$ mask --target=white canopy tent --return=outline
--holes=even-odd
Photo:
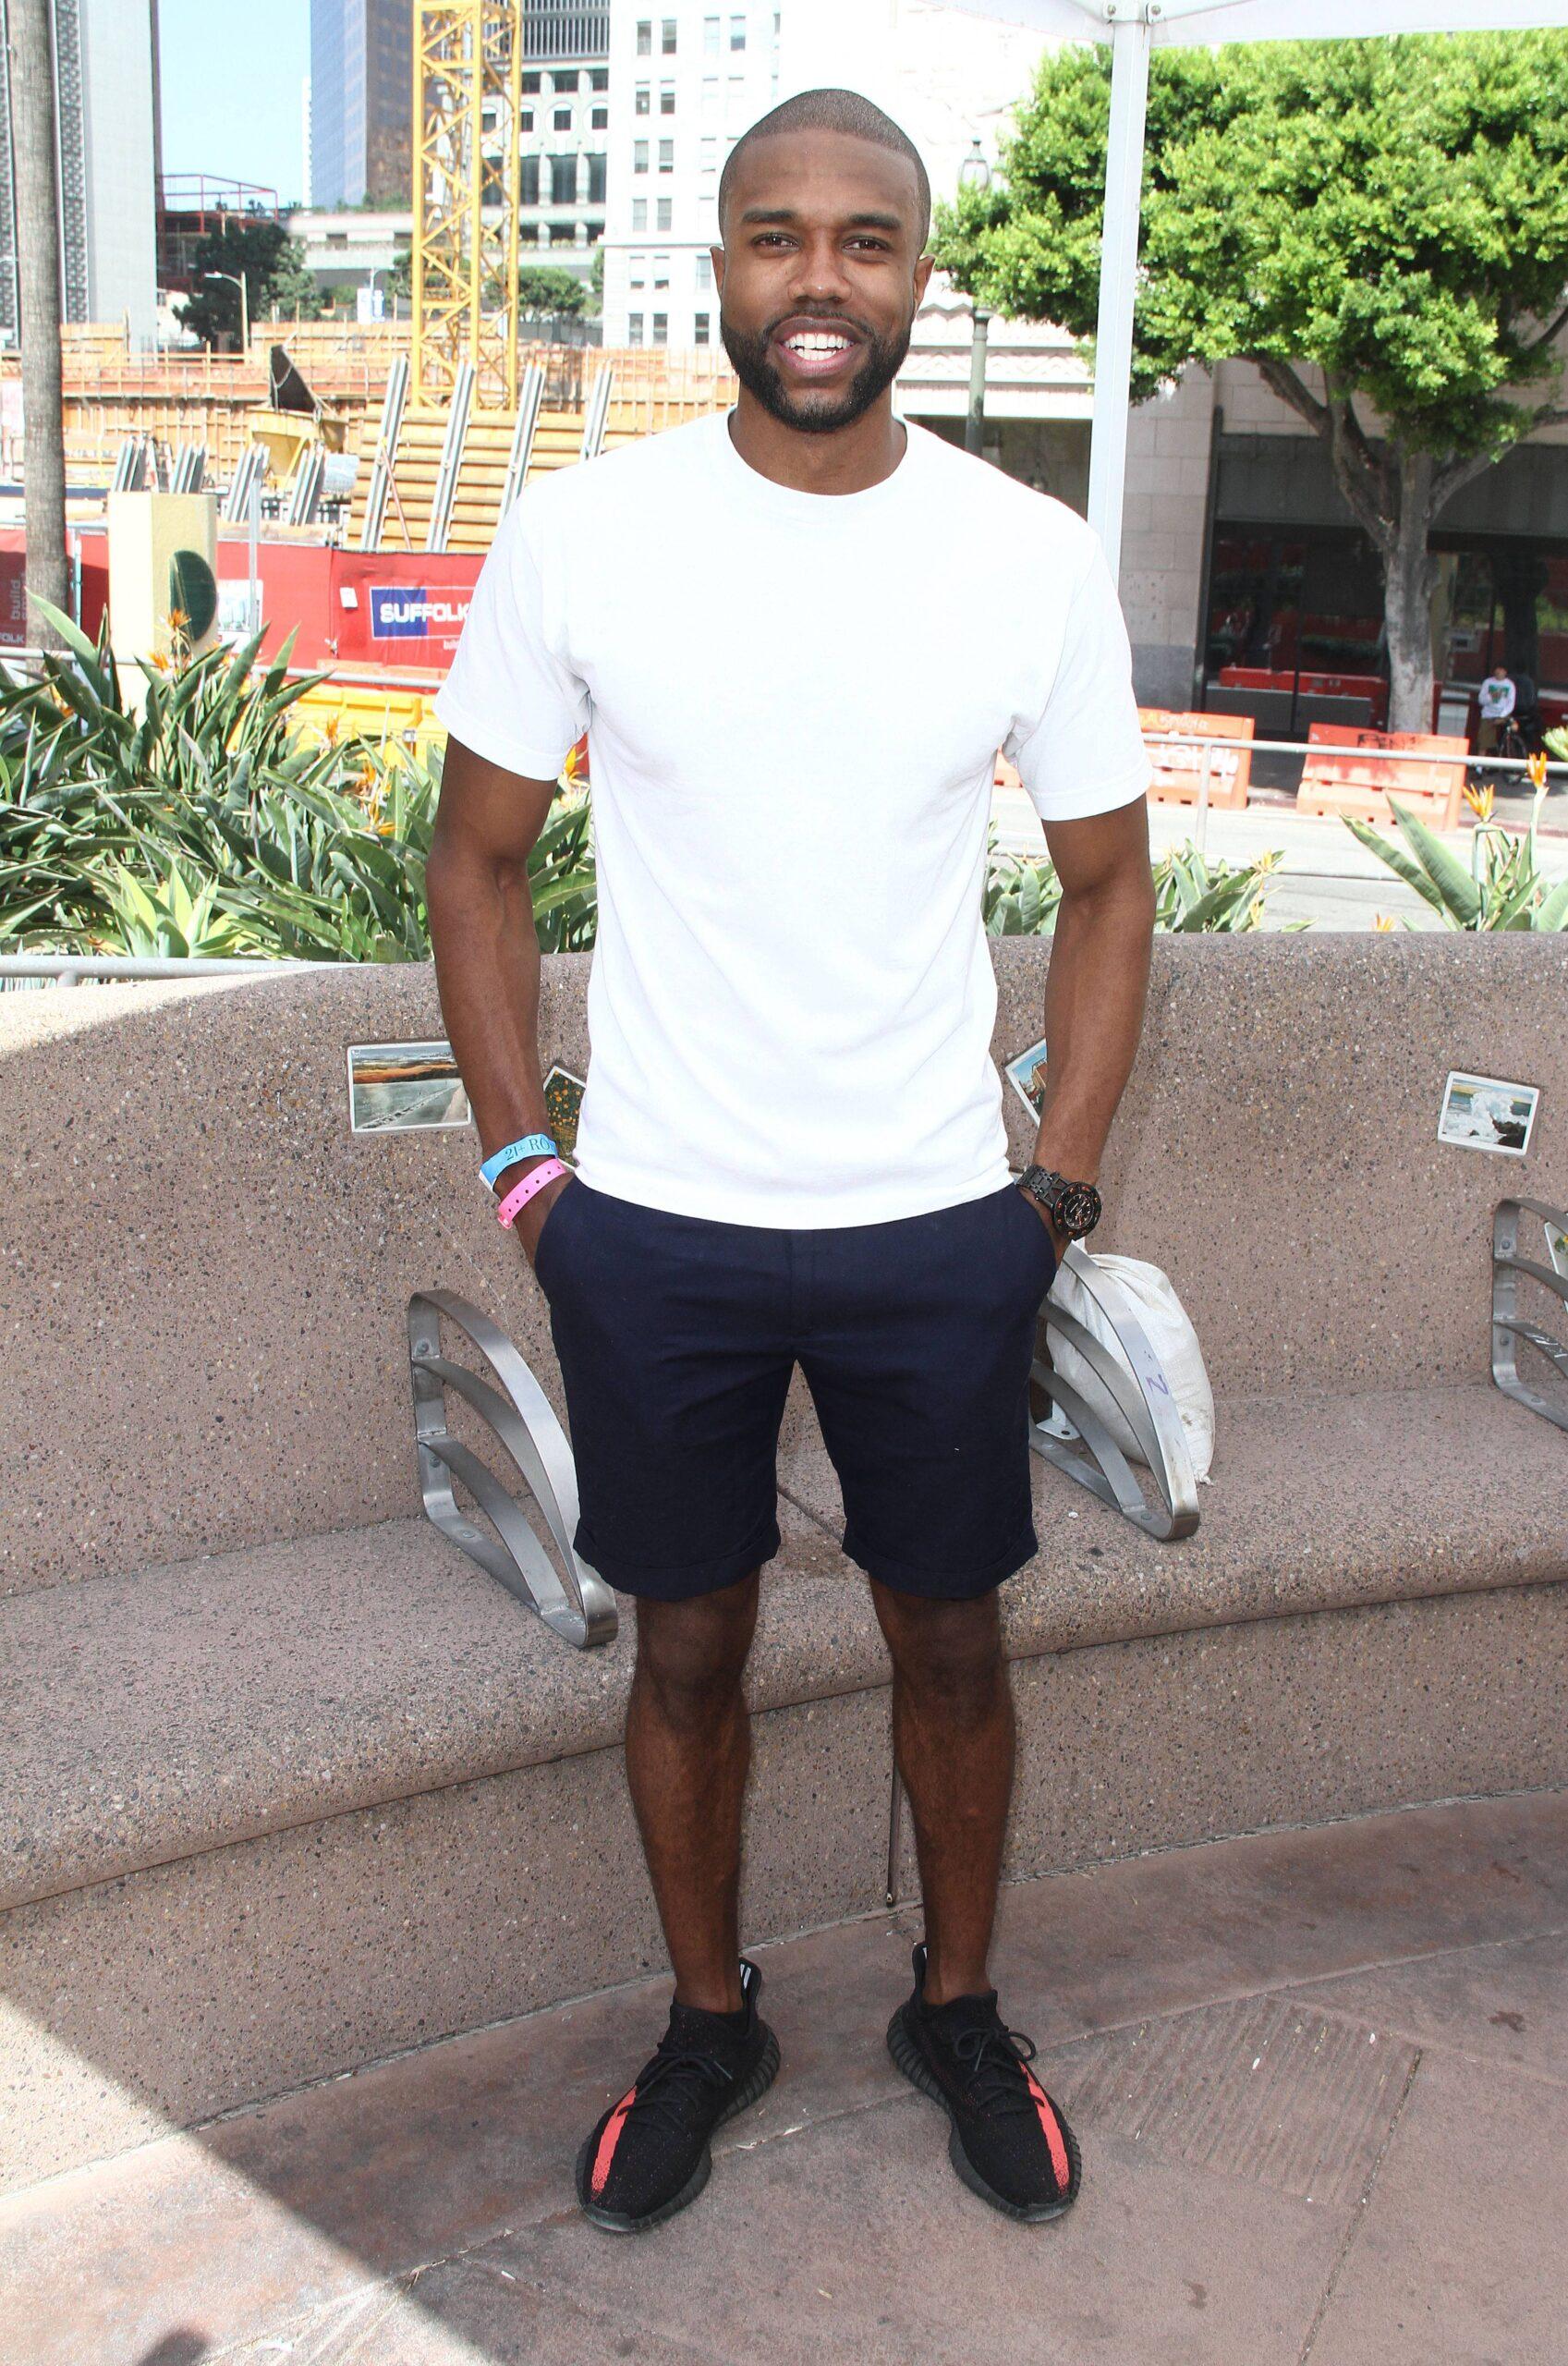
[[[947,6],[1061,38],[1109,43],[1112,51],[1112,80],[1097,333],[1088,511],[1114,572],[1119,574],[1138,232],[1149,56],[1151,47],[1466,30],[1501,31],[1568,25],[1568,0],[946,0]]]

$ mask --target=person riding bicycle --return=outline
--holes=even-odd
[[[1478,693],[1479,724],[1477,739],[1477,752],[1484,756],[1501,752],[1500,744],[1515,711],[1517,700],[1516,687],[1504,664],[1500,661],[1481,683]]]

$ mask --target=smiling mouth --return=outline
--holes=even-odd
[[[795,330],[774,337],[772,343],[784,358],[788,373],[807,380],[831,377],[845,366],[848,357],[856,350],[859,340],[846,332]]]

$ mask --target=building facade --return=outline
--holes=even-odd
[[[410,0],[310,0],[310,181],[312,204],[328,209],[371,203],[406,204],[409,201],[412,150],[413,10]]]
[[[152,0],[53,0],[55,66],[63,312],[67,322],[125,322],[134,345],[152,343],[157,328],[156,213],[157,141]],[[18,335],[17,232],[9,84],[9,29],[5,0],[0,0],[0,340],[14,344]]]
[[[612,10],[608,6],[563,5],[563,0],[532,0],[525,8],[519,133],[520,169],[520,252],[522,263],[549,264],[586,277],[606,230],[610,163]]]

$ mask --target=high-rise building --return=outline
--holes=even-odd
[[[709,250],[718,243],[716,200],[719,175],[738,137],[782,98],[815,86],[852,87],[885,109],[916,141],[937,196],[951,197],[976,140],[993,155],[996,133],[1027,91],[1045,40],[1039,30],[918,0],[614,0],[611,59],[615,126],[609,177],[612,198],[606,238],[604,343],[703,345],[718,343],[718,300]]]
[[[585,274],[606,228],[610,129],[610,6],[575,6],[572,0],[531,0],[524,9],[519,134],[520,173],[520,257],[523,263],[549,263]]]
[[[53,0],[62,270],[62,306],[67,322],[128,322],[132,340],[151,343],[156,335],[156,117],[153,0]],[[9,75],[9,30],[6,0],[0,0],[0,341],[14,343],[18,333],[17,230]]]
[[[311,0],[310,101],[311,203],[328,209],[371,201],[407,205],[411,196],[413,11],[410,0]]]

